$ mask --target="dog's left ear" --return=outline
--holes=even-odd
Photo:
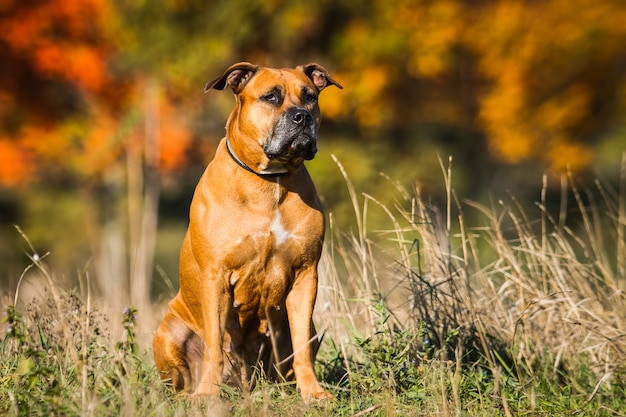
[[[223,90],[227,84],[230,86],[235,94],[239,93],[247,83],[252,76],[256,73],[259,67],[256,65],[246,62],[241,62],[231,66],[219,77],[206,84],[204,91],[205,93],[212,89]]]
[[[299,66],[296,68],[302,71],[312,80],[314,84],[318,89],[320,91],[329,85],[334,85],[342,90],[344,88],[336,81],[332,77],[325,68],[315,63],[311,63],[304,65]]]

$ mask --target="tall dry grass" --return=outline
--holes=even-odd
[[[355,228],[350,232],[337,230],[330,214],[328,238],[320,268],[320,283],[315,320],[324,338],[317,367],[324,384],[336,395],[337,401],[319,408],[306,407],[298,399],[292,384],[269,384],[261,379],[252,392],[224,389],[227,405],[202,402],[169,393],[155,372],[149,349],[150,337],[164,306],[155,304],[137,313],[129,308],[120,321],[120,312],[107,310],[108,303],[92,293],[88,278],[76,294],[64,287],[32,246],[31,265],[25,271],[42,291],[40,299],[19,301],[22,281],[10,299],[2,335],[0,370],[0,414],[52,413],[70,415],[275,415],[461,415],[465,413],[487,415],[513,415],[523,412],[565,413],[599,409],[598,415],[626,412],[624,378],[626,358],[626,303],[624,292],[626,245],[626,155],[617,191],[597,183],[593,190],[580,190],[570,176],[562,181],[564,201],[556,215],[546,208],[547,182],[534,207],[524,208],[514,197],[485,206],[472,201],[461,201],[454,195],[451,163],[441,165],[448,203],[442,207],[430,205],[418,188],[410,192],[395,183],[398,198],[393,208],[355,189],[340,161],[335,161],[345,179],[354,210]],[[368,222],[373,211],[385,214],[389,228],[373,231]],[[567,207],[568,195],[576,204]]]
[[[331,231],[322,265],[320,293],[316,314],[328,338],[338,343],[345,357],[354,357],[352,338],[356,335],[372,337],[381,330],[375,325],[377,301],[384,302],[391,318],[385,322],[386,329],[408,329],[419,336],[412,347],[422,359],[430,352],[441,358],[461,362],[485,362],[492,374],[506,373],[524,379],[532,378],[535,373],[550,374],[556,381],[576,372],[581,367],[590,367],[596,386],[590,397],[600,388],[622,378],[626,361],[626,298],[623,291],[626,284],[626,153],[618,190],[610,189],[597,181],[594,189],[580,190],[571,175],[562,179],[562,200],[560,212],[551,214],[546,207],[547,181],[545,177],[541,194],[531,209],[524,209],[514,196],[487,206],[470,201],[460,201],[453,192],[451,162],[442,168],[448,203],[442,208],[430,206],[417,188],[413,193],[398,186],[398,200],[394,207],[387,207],[368,194],[358,194],[340,162],[336,161],[346,181],[354,209],[356,228],[350,235],[334,229],[330,218]],[[371,210],[382,210],[388,218],[389,229],[377,232],[371,231],[366,223]],[[567,207],[568,197],[573,197],[575,206]]]

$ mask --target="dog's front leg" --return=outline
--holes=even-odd
[[[222,381],[224,365],[223,346],[224,334],[230,301],[229,293],[224,286],[222,281],[217,274],[211,273],[203,276],[201,288],[204,295],[202,302],[203,328],[204,333],[203,338],[205,344],[204,348],[201,373],[195,393],[195,395],[219,395]]]
[[[313,367],[313,359],[312,340],[313,336],[312,314],[317,292],[317,268],[313,266],[298,275],[291,290],[286,298],[286,304],[294,354],[293,365],[297,387],[304,401],[308,402],[312,399],[321,399],[333,397],[322,389],[315,375]]]

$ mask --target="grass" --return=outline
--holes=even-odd
[[[472,202],[458,202],[452,189],[450,169],[443,169],[449,204],[441,211],[427,204],[418,191],[410,193],[398,186],[398,203],[390,209],[369,195],[356,193],[344,171],[355,214],[355,228],[350,234],[335,229],[330,216],[330,232],[320,270],[320,288],[315,320],[325,336],[316,366],[319,377],[336,398],[328,403],[303,405],[292,383],[275,384],[260,380],[252,392],[225,386],[221,400],[202,401],[170,392],[158,378],[147,344],[139,342],[138,331],[142,319],[160,315],[159,305],[147,312],[125,309],[119,323],[111,323],[88,294],[82,296],[63,288],[33,249],[31,271],[36,271],[45,289],[42,296],[27,304],[17,304],[17,295],[6,303],[5,328],[0,350],[0,414],[11,416],[33,415],[250,416],[489,416],[553,415],[609,416],[626,414],[626,299],[623,292],[626,282],[626,180],[616,192],[598,184],[594,190],[579,191],[571,178],[563,182],[576,205],[553,214],[547,211],[544,192],[534,207],[525,210],[514,198],[488,207]],[[367,218],[374,209],[388,217],[389,230],[369,231]]]

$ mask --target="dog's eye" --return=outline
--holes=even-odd
[[[305,93],[304,96],[304,101],[308,103],[313,103],[317,101],[317,97],[315,94],[311,93]]]
[[[278,103],[279,99],[278,95],[275,93],[269,93],[261,97],[262,100],[273,104]]]

